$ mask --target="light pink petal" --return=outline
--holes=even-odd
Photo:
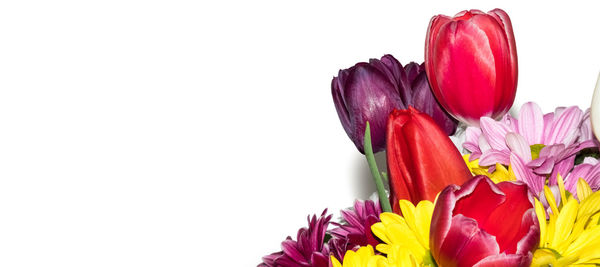
[[[554,115],[555,113],[555,118],[557,118],[568,108],[564,107],[559,107],[555,108]]]
[[[506,135],[506,145],[510,148],[511,152],[515,153],[521,157],[525,162],[528,162],[532,160],[531,150],[529,145],[524,137],[518,134],[511,132]]]
[[[544,158],[552,156],[556,156],[565,149],[565,145],[563,144],[557,144],[553,145],[549,145],[544,147],[540,150],[539,156],[540,158]]]
[[[534,168],[541,166],[546,160],[546,158],[539,158],[538,156],[538,158],[531,161],[526,164],[527,167]]]
[[[574,129],[578,129],[581,122],[583,116],[583,112],[576,106],[573,106],[566,109],[562,112],[556,117],[550,130],[547,137],[547,145],[562,143],[569,133]]]
[[[588,107],[585,112],[582,119],[582,123],[580,127],[580,134],[579,141],[583,141],[590,140],[594,138],[591,125],[590,114],[590,110]]]
[[[522,106],[519,113],[518,128],[519,132],[527,141],[530,145],[537,144],[541,144],[543,136],[544,128],[544,116],[542,111],[540,107],[536,104],[532,102],[528,102]]]
[[[479,142],[478,141],[479,136],[482,134],[481,129],[477,127],[468,127],[465,132],[466,140],[466,142],[475,143]]]
[[[600,189],[600,164],[597,164],[588,172],[587,177],[584,177],[584,180],[586,180],[592,189],[597,190],[599,187]]]
[[[565,158],[573,155],[584,149],[594,147],[596,147],[596,144],[594,140],[588,140],[580,143],[573,144],[560,151],[557,154],[556,152],[557,158]]]
[[[554,167],[555,163],[555,157],[553,156],[549,156],[551,157],[543,158],[545,159],[541,165],[538,167],[533,169],[536,174],[547,174],[551,173]]]
[[[477,153],[477,152],[481,153],[481,151],[479,147],[479,139],[481,135],[481,131],[479,128],[475,127],[468,127],[465,132],[465,141],[463,145],[463,148],[467,149],[469,152],[473,153]]]
[[[480,152],[474,152],[470,154],[469,161],[474,161],[472,160],[479,159],[481,157],[482,153]]]
[[[578,127],[574,128],[573,128],[568,132],[567,132],[561,143],[566,144],[564,145],[569,146],[573,144],[580,136],[580,128]]]
[[[500,163],[506,165],[510,164],[510,152],[506,150],[506,151],[489,150],[485,152],[484,152],[479,159],[479,165],[484,166],[492,166],[496,164],[496,163]]]
[[[549,137],[550,131],[551,131],[554,120],[555,114],[553,113],[548,113],[543,116],[544,121],[544,133],[543,138],[541,143],[544,144],[548,144],[547,140]]]
[[[522,159],[520,159],[516,154],[510,154],[510,163],[514,172],[515,176],[517,180],[525,182],[537,196],[542,190],[545,182],[545,178],[534,174],[532,170],[526,166]]]
[[[518,120],[510,115],[509,113],[506,113],[500,121],[502,123],[508,126],[511,131],[518,132]]]
[[[548,182],[549,185],[557,185],[557,175],[560,174],[564,179],[567,175],[572,169],[574,165],[575,155],[562,159],[557,159],[557,160],[554,165],[554,169],[553,169]]]
[[[573,169],[564,180],[565,189],[570,192],[576,197],[576,192],[577,180],[580,178],[588,177],[587,176],[590,171],[594,166],[590,164],[584,164],[586,163],[575,166]]]
[[[583,161],[583,163],[588,164],[596,165],[599,161],[593,157],[585,157]]]
[[[491,148],[491,147],[487,140],[486,141],[486,136],[482,134],[482,135],[479,136],[478,143],[479,148],[480,152],[484,152],[490,150]]]
[[[488,117],[482,117],[480,121],[483,134],[486,136],[487,141],[492,148],[498,150],[503,150],[508,149],[506,145],[505,138],[506,134],[510,131],[509,127]]]

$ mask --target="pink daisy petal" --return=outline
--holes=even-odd
[[[540,144],[542,141],[544,130],[544,116],[540,107],[536,104],[532,102],[528,102],[522,106],[519,113],[518,128],[520,134],[526,139],[529,144]]]
[[[532,160],[531,150],[529,145],[528,144],[526,139],[522,136],[518,134],[511,132],[506,135],[506,144],[510,149],[512,152],[517,154],[522,159],[526,162],[528,162]]]
[[[506,125],[496,121],[488,117],[482,117],[480,121],[482,131],[491,147],[496,150],[505,150],[509,148],[506,145],[505,138],[506,134],[512,130]]]

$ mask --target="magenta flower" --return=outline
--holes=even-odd
[[[502,182],[495,185],[487,176],[476,176],[461,186],[451,185],[445,188],[440,194],[434,208],[430,232],[430,245],[432,254],[439,266],[449,267],[456,266],[529,266],[532,259],[532,252],[538,245],[540,237],[540,230],[531,196],[526,185],[519,182]]]
[[[481,128],[469,127],[466,132],[466,140],[463,147],[471,152],[470,160],[479,159],[480,166],[492,166],[496,163],[507,165],[512,165],[517,179],[526,182],[534,192],[538,193],[542,191],[546,176],[550,177],[550,185],[556,184],[556,173],[568,173],[573,167],[575,154],[583,149],[596,146],[591,129],[589,119],[589,111],[584,112],[576,106],[565,108],[557,108],[554,113],[543,114],[538,105],[532,102],[523,105],[519,113],[519,117],[515,118],[507,114],[499,122],[485,116],[480,119]]]
[[[259,264],[258,267],[286,267],[290,266],[299,267],[329,267],[330,264],[329,249],[328,245],[324,243],[326,232],[332,215],[326,216],[327,210],[326,208],[318,219],[315,215],[307,217],[309,225],[308,228],[301,228],[298,232],[296,241],[289,237],[281,244],[283,250],[263,257],[263,263]]]
[[[363,201],[357,200],[354,205],[354,209],[349,209],[341,211],[344,220],[347,224],[340,224],[335,222],[331,222],[338,227],[331,230],[332,239],[330,239],[329,244],[330,250],[336,258],[341,261],[348,250],[356,250],[362,246],[370,245],[373,247],[380,243],[371,231],[371,226],[380,221],[379,215],[382,213],[379,203],[369,200]]]

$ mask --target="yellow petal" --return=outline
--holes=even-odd
[[[566,193],[565,194],[564,180],[563,180],[561,175],[559,174],[557,174],[557,181],[560,193],[561,199],[561,203],[564,207],[564,204],[567,200]]]
[[[404,199],[399,201],[400,208],[404,219],[410,229],[414,230],[418,227],[416,227],[414,217],[415,219],[415,206],[409,201]]]
[[[416,208],[415,219],[415,223],[417,226],[417,235],[421,244],[425,249],[429,250],[429,239],[430,227],[434,205],[432,202],[424,200],[418,203]]]
[[[380,218],[382,223],[386,226],[392,224],[400,223],[404,223],[405,221],[405,219],[401,216],[397,214],[389,212],[385,212],[380,214]]]
[[[558,216],[559,213],[554,196],[552,192],[548,186],[545,186],[544,189],[544,195],[552,211],[552,215],[555,217]]]
[[[580,178],[579,178],[577,182],[577,196],[580,202],[582,201],[590,195],[592,194],[592,190],[588,184],[584,179]]]
[[[540,201],[536,198],[535,199],[535,210],[538,220],[540,228],[540,247],[545,247],[546,245],[546,231],[547,225],[546,214],[543,206]]]
[[[391,242],[387,236],[386,233],[386,229],[385,225],[381,222],[379,222],[372,225],[371,228],[372,233],[384,242],[389,244]],[[381,251],[384,253],[387,253],[385,252]]]
[[[574,223],[576,218],[579,205],[577,201],[571,198],[563,207],[560,212],[559,216],[557,217],[554,235],[552,242],[552,244],[555,244],[555,250],[562,254],[566,249],[569,244],[566,242],[573,228]],[[557,246],[556,244],[561,244]]]

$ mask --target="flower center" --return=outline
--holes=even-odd
[[[532,156],[532,160],[539,158],[539,155],[540,151],[546,146],[543,144],[535,144],[530,146]]]

